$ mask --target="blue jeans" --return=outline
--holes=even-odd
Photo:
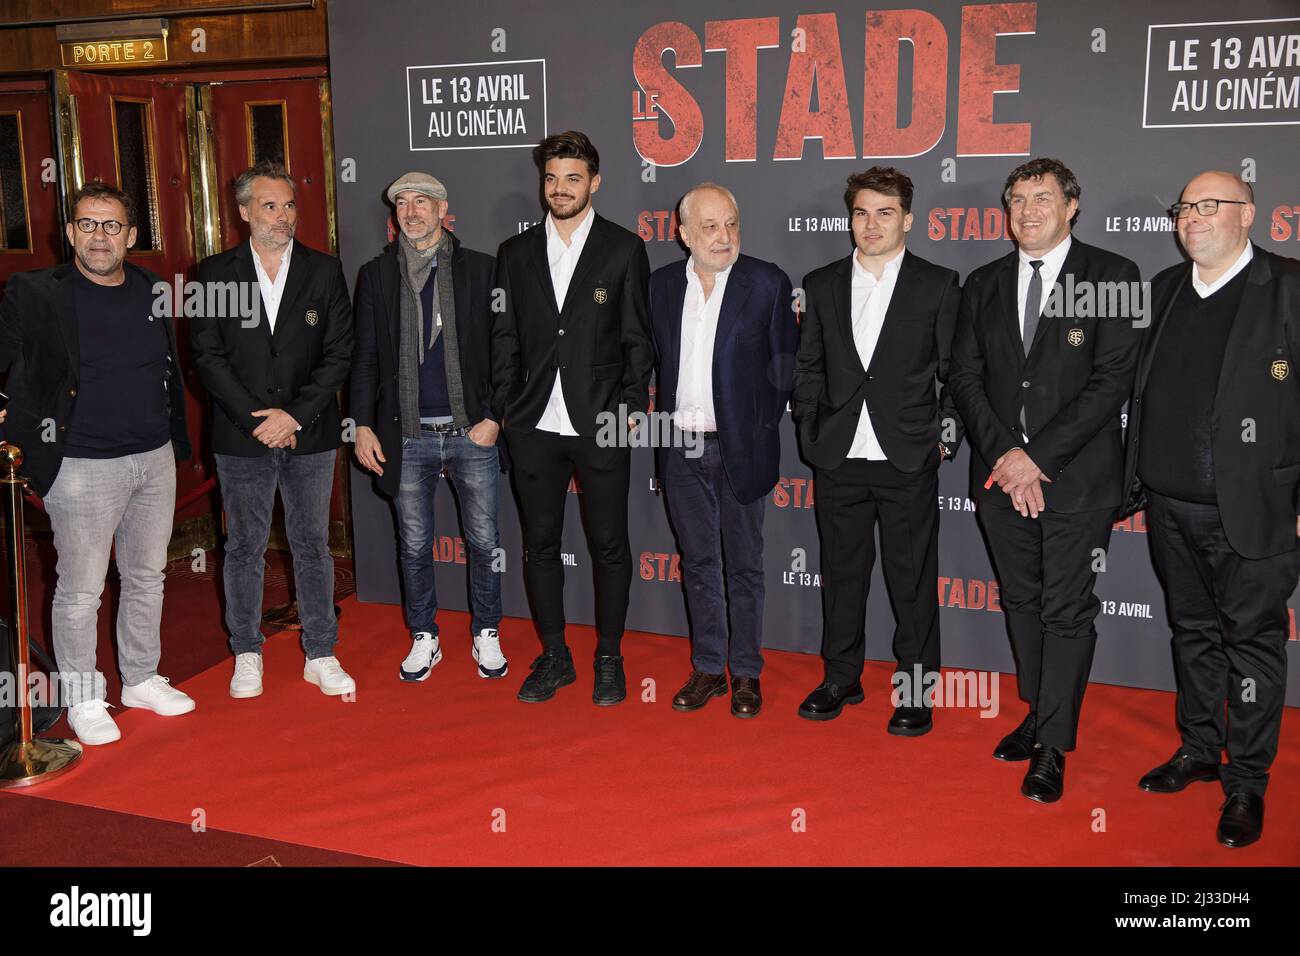
[[[260,652],[264,639],[261,629],[265,559],[277,486],[284,506],[286,533],[291,550],[298,612],[302,625],[302,645],[308,659],[333,656],[338,628],[334,608],[334,567],[328,544],[329,509],[336,451],[296,455],[277,447],[256,458],[215,454],[227,524],[223,581],[226,604],[226,621],[233,653]]]
[[[498,516],[500,466],[497,448],[475,445],[460,431],[447,434],[427,432],[419,439],[402,438],[401,482],[395,502],[398,524],[405,613],[410,631],[439,634],[435,619],[437,608],[433,553],[435,529],[434,495],[444,468],[455,490],[468,551],[471,623],[474,635],[486,628],[497,629],[502,615],[500,575],[491,567],[499,545]]]

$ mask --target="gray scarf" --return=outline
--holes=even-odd
[[[461,380],[451,261],[453,246],[450,236],[444,233],[441,242],[427,250],[417,250],[403,234],[399,234],[397,255],[401,279],[399,344],[399,399],[400,421],[403,438],[421,438],[419,404],[419,369],[440,335],[445,331],[444,348],[446,382],[454,423],[461,428],[473,425],[466,411]],[[430,340],[425,343],[421,293],[436,263],[438,270],[435,285],[435,295],[442,322],[434,322]]]

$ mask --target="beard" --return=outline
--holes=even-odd
[[[564,220],[569,219],[581,214],[588,207],[590,199],[590,192],[581,201],[580,206],[576,201],[570,210],[561,212],[556,209],[554,201],[548,196],[547,203],[552,216],[557,220]],[[573,199],[577,200],[576,195]]]

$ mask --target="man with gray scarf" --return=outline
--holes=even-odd
[[[499,574],[493,565],[498,554],[499,426],[490,414],[490,339],[494,257],[464,248],[442,224],[448,207],[446,187],[431,175],[414,171],[398,178],[386,191],[400,231],[395,241],[360,270],[356,292],[356,334],[349,407],[356,424],[356,456],[361,466],[374,473],[378,490],[395,500],[406,618],[413,644],[399,671],[402,681],[424,681],[441,658],[434,573],[434,494],[444,469],[454,487],[467,544],[473,656],[480,678],[506,677],[508,665],[500,647],[498,628],[502,612]]]

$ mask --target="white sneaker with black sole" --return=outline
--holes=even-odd
[[[484,628],[473,640],[473,656],[478,665],[478,676],[489,679],[504,678],[508,672],[508,662],[502,653],[497,629]]]
[[[439,638],[428,632],[417,632],[412,635],[412,646],[408,655],[402,663],[400,669],[401,680],[409,682],[420,682],[427,679],[433,667],[437,665],[442,658]]]

